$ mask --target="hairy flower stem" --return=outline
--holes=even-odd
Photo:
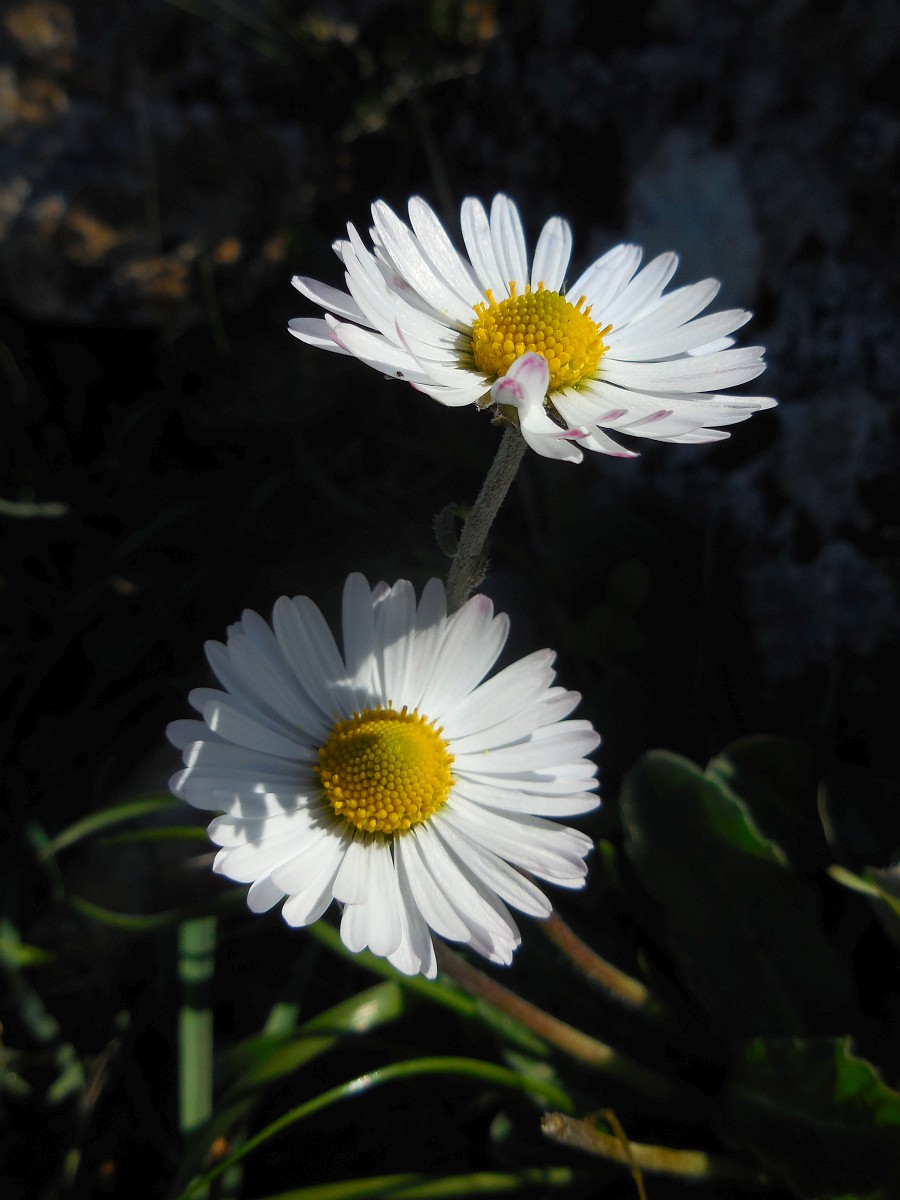
[[[696,1182],[716,1180],[762,1185],[768,1181],[764,1174],[726,1157],[696,1150],[689,1150],[632,1142],[622,1136],[620,1128],[618,1134],[611,1134],[596,1128],[590,1119],[580,1120],[557,1112],[545,1114],[542,1120],[542,1132],[551,1139],[571,1148],[575,1148],[617,1163],[651,1173],[658,1173]]]
[[[597,985],[612,998],[632,1008],[652,1016],[659,1015],[659,1006],[648,989],[640,982],[605,960],[577,936],[574,931],[554,912],[538,925],[546,935],[590,981]]]
[[[498,450],[479,493],[465,521],[451,565],[447,582],[448,611],[452,613],[460,607],[480,581],[483,570],[483,552],[488,533],[514,478],[526,448],[526,444],[517,427],[508,426],[505,430]]]
[[[439,967],[458,984],[476,998],[487,1001],[566,1054],[612,1078],[654,1101],[670,1101],[684,1094],[684,1089],[674,1081],[636,1062],[582,1031],[562,1021],[520,997],[467,962],[444,944],[436,940],[435,946]]]

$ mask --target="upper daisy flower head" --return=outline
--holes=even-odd
[[[597,808],[595,766],[587,757],[600,740],[588,721],[567,719],[581,697],[553,684],[553,652],[540,650],[487,678],[506,641],[510,622],[481,594],[448,617],[443,583],[431,579],[418,601],[408,581],[370,586],[361,574],[351,574],[343,588],[343,648],[339,648],[317,606],[305,596],[279,599],[270,624],[251,610],[229,629],[226,643],[208,642],[206,654],[222,688],[196,688],[189,697],[202,719],[173,722],[169,737],[183,752],[185,767],[170,781],[174,793],[198,808],[225,811],[208,826],[211,839],[220,846],[214,869],[250,886],[247,904],[261,912],[284,900],[283,917],[295,927],[313,923],[335,899],[342,905],[341,936],[351,950],[371,949],[408,974],[437,972],[431,933],[469,945],[495,963],[509,963],[521,938],[507,904],[537,918],[549,915],[552,905],[531,877],[569,888],[583,887],[591,840],[554,820]]]
[[[764,370],[763,347],[735,348],[731,335],[751,318],[749,311],[733,309],[701,316],[720,288],[712,278],[665,293],[679,263],[676,253],[663,253],[640,269],[642,250],[636,245],[616,245],[567,285],[573,238],[570,225],[558,216],[546,221],[530,259],[518,207],[507,196],[496,195],[488,213],[479,200],[466,197],[461,207],[461,229],[466,255],[459,253],[433,210],[418,196],[409,201],[409,225],[380,200],[372,206],[371,250],[352,226],[334,248],[344,266],[347,293],[305,277],[294,277],[294,286],[325,310],[325,318],[296,318],[289,330],[303,342],[356,357],[381,372],[403,379],[446,405],[497,403],[507,418],[516,418],[529,445],[543,455],[579,462],[582,448],[632,458],[604,429],[666,442],[701,443],[729,437],[719,426],[735,423],[777,403],[772,397],[723,395],[724,390],[750,381]],[[545,361],[546,371],[533,362],[522,371],[516,365],[533,354]],[[496,386],[511,375],[516,386],[504,392]]]

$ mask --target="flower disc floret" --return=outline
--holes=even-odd
[[[496,378],[504,376],[515,361],[526,352],[539,353],[547,362],[550,370],[549,389],[555,391],[566,386],[574,386],[594,375],[606,347],[603,338],[612,326],[602,329],[592,320],[583,295],[574,305],[559,292],[546,290],[542,282],[534,292],[528,285],[523,294],[517,296],[515,282],[510,282],[510,297],[497,303],[491,290],[486,291],[487,302],[474,305],[476,319],[472,327],[472,348],[476,366],[487,375]]]
[[[391,835],[409,830],[427,820],[444,804],[452,786],[451,767],[453,759],[438,729],[417,712],[377,707],[353,714],[351,718],[337,722],[319,752],[316,770],[326,797],[334,812],[361,830]]]

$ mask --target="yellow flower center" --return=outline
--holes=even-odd
[[[490,290],[486,290],[487,301],[474,306],[477,316],[472,328],[472,349],[477,367],[485,374],[497,378],[503,376],[515,360],[526,352],[535,352],[545,357],[550,369],[549,392],[577,384],[594,374],[606,347],[602,339],[613,327],[600,328],[590,317],[591,308],[582,295],[574,305],[558,292],[546,291],[542,282],[534,292],[528,285],[523,295],[516,295],[515,283],[510,282],[511,295],[498,304]]]
[[[452,785],[450,770],[453,759],[439,730],[417,712],[410,713],[405,706],[400,712],[390,708],[367,709],[335,724],[319,752],[316,770],[326,797],[335,813],[364,831],[392,834],[408,830],[425,821],[445,803]]]

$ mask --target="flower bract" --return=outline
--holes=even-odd
[[[199,809],[219,811],[208,830],[218,847],[214,870],[249,885],[248,905],[261,912],[283,901],[282,915],[291,926],[306,926],[339,901],[342,940],[354,952],[367,947],[408,974],[437,972],[432,934],[470,946],[494,963],[508,964],[521,938],[509,907],[538,918],[549,916],[551,905],[535,878],[569,889],[583,886],[590,838],[556,820],[596,809],[596,768],[587,756],[600,741],[589,721],[568,719],[581,697],[554,684],[553,652],[540,650],[489,676],[505,644],[510,622],[481,594],[448,617],[443,583],[431,579],[418,599],[408,581],[370,586],[362,575],[351,574],[344,585],[341,648],[317,606],[305,596],[278,599],[270,623],[250,610],[229,630],[226,643],[208,642],[207,657],[221,687],[194,689],[189,700],[202,719],[173,721],[168,736],[183,752],[184,768],[171,779],[174,793]]]
[[[533,437],[525,436],[537,453],[578,462],[584,449],[632,458],[606,431],[676,443],[703,443],[729,437],[723,428],[777,403],[768,396],[732,396],[726,390],[748,382],[765,370],[762,346],[737,348],[731,335],[751,318],[749,311],[733,309],[701,315],[720,289],[714,278],[666,291],[679,263],[675,253],[663,253],[641,268],[642,250],[636,245],[618,244],[591,264],[570,284],[566,282],[573,241],[570,225],[558,216],[546,221],[530,258],[518,209],[507,196],[496,195],[489,211],[472,196],[463,201],[460,222],[465,254],[458,251],[434,211],[418,196],[409,200],[409,225],[380,200],[373,205],[369,248],[352,225],[334,248],[345,269],[346,292],[305,277],[294,277],[295,286],[325,311],[324,318],[295,318],[289,330],[305,343],[356,357],[381,372],[404,380],[446,405],[504,403],[493,390],[525,355],[540,355],[548,366],[542,404],[549,420],[563,436],[540,435],[538,415],[529,403]]]

